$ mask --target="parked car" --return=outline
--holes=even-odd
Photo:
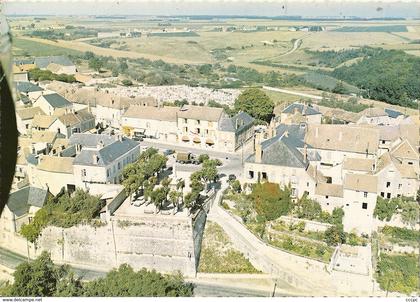
[[[232,181],[236,180],[236,176],[234,174],[230,174],[228,177],[229,182],[230,181]]]
[[[140,207],[145,201],[145,200],[144,196],[141,196],[133,202],[133,205],[137,207]]]
[[[145,140],[141,137],[134,136],[133,139],[133,140],[137,141],[141,141]]]
[[[167,156],[171,155],[175,153],[175,151],[171,149],[167,149],[163,151],[163,155]]]

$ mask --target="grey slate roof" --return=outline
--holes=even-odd
[[[15,65],[33,64],[34,63],[34,59],[30,58],[31,59],[15,59],[14,62]]]
[[[385,109],[385,111],[389,117],[393,118],[397,118],[399,116],[404,114],[400,112],[392,109],[387,108],[389,109]]]
[[[49,94],[43,95],[43,96],[50,105],[55,108],[59,108],[71,106],[72,103],[68,101],[68,100],[56,93],[52,93],[54,94]]]
[[[316,110],[312,107],[308,105],[306,105],[299,103],[294,103],[290,105],[283,110],[283,113],[294,114],[296,110],[302,114],[303,116],[312,115],[321,114],[320,112]]]
[[[38,163],[38,159],[34,154],[30,153],[26,158],[27,162],[33,165],[37,165]]]
[[[64,66],[73,66],[74,64],[68,57],[64,56],[49,56],[45,57],[36,57],[34,60],[34,64],[39,68],[47,68],[48,65],[52,63],[58,64]]]
[[[244,129],[246,128],[254,122],[254,118],[253,118],[248,114],[244,112],[240,112],[234,116],[230,118],[225,118],[221,119],[220,124],[220,129],[221,131],[234,132],[240,132]],[[238,128],[235,127],[238,126]]]
[[[48,195],[48,191],[39,188],[33,187],[26,187],[10,194],[8,201],[7,206],[11,212],[12,212],[17,216],[21,216],[27,213],[30,206],[34,206],[40,208],[42,207],[47,199]]]
[[[69,144],[70,145],[80,145],[83,147],[88,147],[92,148],[95,147],[101,142],[106,146],[110,144],[111,144],[117,140],[117,138],[118,137],[105,134],[100,134],[80,133],[75,133],[70,137]]]
[[[264,164],[282,166],[301,168],[305,168],[306,169],[310,162],[304,160],[304,157],[294,145],[295,142],[291,138],[284,136],[276,136],[272,138],[265,141],[261,143],[263,155],[262,153],[261,163]],[[255,162],[255,153],[246,159],[247,162]]]
[[[80,153],[76,157],[74,161],[74,165],[84,165],[101,166],[105,166],[111,163],[118,158],[139,146],[139,143],[133,140],[127,138],[123,138],[122,141],[118,140],[106,146],[99,150],[86,149],[82,149]],[[97,165],[94,160],[95,155],[98,159]]]
[[[29,82],[16,82],[16,87],[18,92],[23,93],[34,92],[39,91],[43,91],[44,89],[40,87],[39,86]]]

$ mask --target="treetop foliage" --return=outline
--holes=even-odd
[[[8,284],[0,290],[1,295],[5,296],[66,297],[76,296],[97,297],[178,297],[188,297],[193,295],[193,286],[184,282],[183,276],[180,273],[172,275],[164,275],[153,270],[149,271],[144,268],[136,273],[129,265],[125,264],[107,273],[105,277],[88,282],[83,282],[79,279],[74,277],[74,273],[70,270],[69,266],[55,266],[48,253],[44,251],[38,258],[31,262],[25,262],[19,265],[13,275],[14,279],[13,284]]]

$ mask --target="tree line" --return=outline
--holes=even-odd
[[[30,262],[24,262],[17,266],[13,275],[14,279],[14,283],[7,283],[0,288],[0,296],[31,297],[146,297],[188,297],[193,295],[193,286],[185,282],[181,273],[164,275],[153,270],[150,271],[144,268],[136,272],[129,265],[125,264],[107,273],[105,277],[100,278],[87,282],[76,276],[68,265],[56,266],[51,259],[48,253],[45,250],[38,258]]]

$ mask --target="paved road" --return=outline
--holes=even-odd
[[[263,86],[263,89],[278,92],[295,95],[310,98],[320,100],[322,100],[322,97],[320,96],[304,93],[299,92],[285,89],[278,88],[266,86]]]
[[[299,259],[293,256],[283,257],[284,253],[280,253],[277,249],[269,246],[260,240],[248,230],[238,221],[231,216],[219,206],[219,202],[222,196],[221,192],[227,187],[227,183],[222,183],[222,188],[217,193],[216,199],[209,213],[208,219],[217,222],[229,236],[236,248],[246,256],[256,268],[266,273],[283,282],[287,282],[291,293],[299,293],[309,295],[313,293],[317,295],[322,295],[327,293],[331,294],[331,288],[322,285],[328,285],[329,279],[328,275],[324,273],[324,277],[318,274],[316,280],[310,275],[311,271],[306,270],[305,265],[297,263],[293,263],[287,258]]]
[[[195,288],[194,289],[194,296],[199,297],[267,297],[271,296],[271,292],[259,290],[255,290],[250,288],[247,289],[235,287],[225,286],[214,284],[198,283],[194,283]]]

